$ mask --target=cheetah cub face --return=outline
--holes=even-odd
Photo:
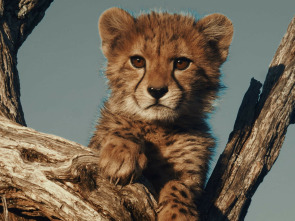
[[[99,29],[102,42],[102,49],[108,61],[106,73],[112,93],[110,99],[113,111],[149,121],[173,121],[182,116],[203,117],[206,112],[210,111],[211,103],[219,87],[219,67],[226,59],[233,32],[232,24],[225,16],[218,14],[210,15],[198,21],[191,16],[163,13],[154,13],[141,15],[135,18],[122,9],[114,8],[104,13],[99,20]]]

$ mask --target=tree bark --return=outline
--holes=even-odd
[[[56,136],[40,133],[29,128],[21,126],[0,116],[0,149],[1,153],[0,158],[0,194],[6,198],[8,208],[19,211],[23,215],[32,218],[46,217],[50,220],[77,220],[81,221],[98,220],[133,220],[134,216],[138,220],[155,220],[155,214],[156,202],[146,187],[142,184],[133,184],[125,186],[116,186],[100,177],[97,165],[97,155],[96,151],[78,144]]]
[[[16,66],[17,64],[17,51],[24,41],[34,28],[44,16],[45,11],[53,0],[0,0],[0,116],[4,116],[13,121],[21,124],[26,125],[20,101],[20,89],[18,73]],[[11,220],[17,219],[17,216],[10,214],[9,216]],[[9,217],[7,212],[4,208],[5,216],[3,217]],[[6,199],[2,196],[2,203]]]
[[[0,116],[4,116],[23,125],[26,125],[20,101],[20,89],[18,73],[16,66],[17,64],[17,51],[27,37],[44,16],[46,10],[53,0],[0,0],[0,83]]]
[[[230,134],[228,143],[224,151],[220,157],[206,187],[202,208],[204,212],[204,219],[209,221],[234,220],[243,220],[247,212],[252,197],[259,185],[267,174],[276,160],[285,138],[285,134],[290,123],[294,123],[295,93],[295,18],[294,17],[288,28],[287,32],[282,40],[272,61],[263,87],[262,93],[260,94],[261,83],[253,79],[240,107],[233,131]]]
[[[146,179],[142,178],[136,183],[125,186],[116,186],[99,176],[96,151],[56,136],[43,134],[23,126],[25,122],[20,102],[19,81],[16,66],[18,49],[29,34],[43,17],[52,0],[0,0],[0,135],[0,201],[0,219],[7,220],[79,220],[155,220],[157,204],[152,194],[152,188]],[[271,64],[261,95],[260,94],[261,83],[253,79],[241,105],[233,131],[230,135],[228,143],[215,168],[206,188],[202,205],[204,220],[243,220],[255,191],[277,158],[289,124],[295,121],[295,92],[294,88],[295,80],[295,45],[295,17],[291,23]],[[18,214],[14,218],[8,211]]]

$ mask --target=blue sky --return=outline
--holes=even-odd
[[[100,15],[104,10],[114,6],[121,7],[137,14],[142,11],[153,9],[160,9],[172,12],[191,12],[202,16],[216,12],[223,13],[231,19],[234,25],[235,31],[228,61],[222,66],[223,82],[227,87],[217,102],[217,109],[210,119],[212,130],[218,142],[218,146],[212,166],[214,165],[225,146],[229,134],[232,130],[239,106],[252,77],[262,82],[264,81],[268,67],[277,48],[291,20],[295,14],[295,0],[276,1],[272,0],[250,0],[246,1],[232,0],[209,0],[205,1],[195,0],[151,0],[147,1],[141,0],[103,1],[94,0],[80,1],[76,0],[68,1],[55,1],[51,5],[42,21],[28,38],[19,51],[18,62],[18,67],[21,83],[21,98],[28,126],[40,131],[58,135],[80,143],[86,145],[93,130],[98,113],[98,108],[107,95],[107,88],[101,72],[105,64],[105,60],[100,50],[100,41],[97,28],[97,22]],[[258,189],[252,200],[246,220],[251,221],[260,221],[295,220],[295,177],[294,173],[295,163],[293,159],[295,155],[294,142],[295,127],[291,125],[288,130],[286,139],[280,155],[273,168]]]

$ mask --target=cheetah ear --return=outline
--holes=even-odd
[[[233,36],[233,26],[231,21],[225,16],[221,14],[216,13],[207,16],[199,20],[196,25],[199,32],[203,34],[214,51],[218,52],[222,63],[226,60],[228,54],[228,50]]]
[[[117,42],[114,42],[120,37],[126,33],[133,27],[134,23],[134,19],[129,13],[122,9],[114,7],[107,10],[101,15],[98,23],[99,31],[102,41],[102,49],[104,54],[107,55],[112,45],[113,45]]]

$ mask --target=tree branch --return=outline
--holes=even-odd
[[[20,101],[20,89],[18,73],[16,66],[17,64],[17,51],[27,37],[44,16],[46,10],[53,0],[0,0],[0,83],[0,116],[4,116],[23,125],[26,125]]]
[[[133,220],[134,216],[138,220],[155,220],[155,214],[156,202],[145,186],[139,183],[128,185],[124,187],[117,187],[100,177],[97,167],[97,152],[94,150],[56,136],[40,133],[29,128],[21,126],[0,116],[0,175],[1,179],[0,184],[0,194],[5,194],[8,208],[19,209],[23,215],[34,217],[46,217],[53,220]]]
[[[18,42],[19,48],[21,45],[39,22],[44,18],[45,12],[50,5],[53,1],[54,0],[18,0],[18,9],[17,17],[20,22],[19,27],[19,39],[18,37],[19,43]]]
[[[252,78],[251,84],[244,98],[238,114],[234,129],[229,138],[228,144],[220,157],[207,185],[202,208],[205,214],[205,220],[243,220],[246,214],[253,195],[266,174],[268,173],[278,156],[284,140],[287,129],[293,119],[295,103],[295,44],[295,17],[294,17],[271,63],[259,100],[258,100],[261,84]]]

